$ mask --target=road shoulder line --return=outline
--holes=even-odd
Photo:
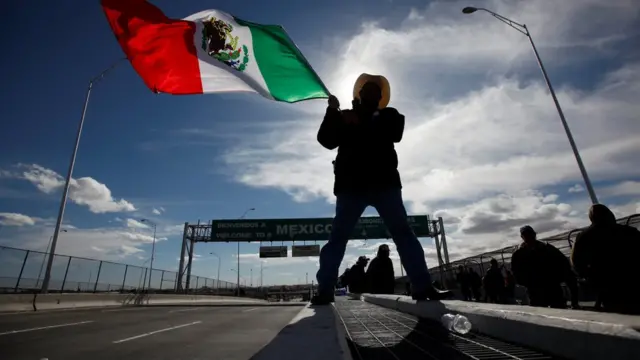
[[[113,341],[114,344],[117,344],[145,337],[164,332],[181,328],[201,323],[201,321],[195,321],[195,322],[179,325],[154,331],[146,333],[145,333],[131,337],[119,340]]]
[[[0,333],[0,336],[14,334],[27,332],[34,331],[50,329],[64,327],[79,325],[90,323],[94,322],[92,321],[83,321],[81,322],[71,323],[55,325],[40,327],[26,329],[16,330]]]

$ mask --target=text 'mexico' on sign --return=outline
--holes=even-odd
[[[211,241],[217,242],[240,241],[258,241],[262,242],[277,241],[327,241],[331,230],[332,218],[300,218],[298,219],[265,219],[255,220],[251,219],[233,220],[212,220]],[[392,237],[380,217],[360,217],[349,239],[384,239]],[[431,235],[428,216],[409,216],[408,221],[414,232],[419,237],[427,237]]]

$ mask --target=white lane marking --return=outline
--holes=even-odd
[[[129,307],[114,309],[104,310],[100,311],[104,313],[107,312],[116,312],[123,311],[140,310],[149,309],[149,307],[137,306],[132,306],[134,307]]]
[[[201,323],[201,321],[197,321],[195,322],[189,323],[158,330],[146,333],[131,337],[115,341],[112,343],[116,344],[136,339],[140,338],[145,337],[159,333],[177,329],[197,324]]]
[[[184,312],[189,311],[193,311],[202,309],[203,308],[195,307],[193,308],[189,308],[174,310],[169,311],[168,313]]]
[[[71,323],[56,325],[41,327],[26,329],[16,330],[0,333],[0,336],[13,334],[27,332],[32,331],[43,330],[62,327],[72,326],[85,324],[94,322],[92,321],[85,321],[81,322]]]
[[[244,310],[241,312],[248,312],[253,311],[259,309],[257,308],[251,308],[249,309]]]

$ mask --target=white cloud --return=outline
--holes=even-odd
[[[489,87],[452,103],[439,106],[423,112],[422,123],[408,126],[403,142],[398,146],[400,170],[403,175],[405,197],[414,204],[414,211],[425,211],[427,203],[450,200],[474,199],[498,193],[551,186],[579,179],[579,173],[572,154],[567,148],[567,141],[558,130],[558,124],[546,120],[556,117],[552,108],[548,108],[549,100],[542,85],[536,84],[521,88],[519,83],[510,80],[497,87]],[[247,185],[279,188],[293,195],[295,200],[302,201],[320,196],[333,201],[331,170],[332,153],[321,149],[315,140],[310,122],[264,137],[268,139],[278,138],[278,144],[254,139],[247,152],[246,148],[233,150],[225,159],[238,172],[237,179]],[[633,154],[640,151],[640,125],[629,112],[629,116],[619,116],[619,127],[598,130],[598,140],[587,141],[591,135],[582,137],[582,154],[592,178],[599,180],[613,180],[628,177],[640,177],[640,167],[634,166],[637,161]],[[595,129],[610,126],[603,108],[591,109],[591,100],[574,99],[566,104],[566,112],[582,122],[590,122]],[[634,100],[624,106],[640,111]],[[637,85],[640,98],[640,76]]]
[[[129,218],[127,219],[126,220],[126,225],[128,228],[141,229],[147,229],[150,227],[146,224],[143,223],[143,222],[133,219]]]
[[[0,225],[5,226],[30,226],[35,225],[36,219],[32,217],[23,214],[15,213],[0,213]]]
[[[158,228],[162,228],[162,233],[168,235],[170,235],[183,234],[184,230],[184,224],[178,224],[176,225],[168,225],[160,227]]]
[[[96,213],[121,212],[136,210],[133,204],[123,199],[114,199],[109,188],[105,185],[90,177],[83,177],[76,179],[72,179],[70,184],[69,195],[70,200],[79,205],[87,206],[91,212]],[[26,165],[22,164],[18,166],[23,168],[22,177],[32,183],[39,190],[47,194],[50,194],[61,190],[64,185],[64,178],[53,170],[45,168],[36,164]]]
[[[581,185],[582,179],[552,100],[540,74],[526,37],[486,14],[462,15],[459,7],[448,2],[432,2],[424,11],[412,9],[404,22],[394,28],[385,28],[376,23],[365,23],[357,34],[342,37],[340,49],[326,49],[327,57],[320,69],[327,84],[348,108],[352,84],[361,72],[384,74],[392,82],[392,104],[408,118],[403,141],[397,146],[405,200],[412,213],[432,213],[443,217],[449,233],[450,258],[464,256],[518,242],[517,228],[529,222],[541,233],[550,234],[584,224],[589,201]],[[640,123],[637,118],[640,108],[640,66],[629,47],[621,42],[638,35],[640,9],[630,0],[587,0],[579,2],[553,1],[516,2],[488,1],[484,6],[528,24],[554,83],[558,98],[600,199],[605,202],[616,194],[627,196],[623,210],[634,212],[638,203],[638,180],[640,176]],[[280,189],[299,202],[319,199],[334,202],[331,161],[336,155],[317,144],[315,136],[324,111],[322,104],[308,104],[296,119],[260,124],[261,136],[241,139],[222,157],[238,182],[254,187]],[[576,87],[562,74],[569,68],[590,68],[591,86]],[[630,54],[606,72],[592,67],[591,59],[620,58],[621,53]],[[359,242],[351,242],[347,251],[366,251]],[[572,193],[582,193],[566,202],[566,188]],[[603,183],[618,184],[608,188]],[[335,53],[342,54],[337,62]]]
[[[129,261],[137,259],[148,259],[151,246],[154,240],[153,231],[141,223],[133,219],[127,219],[114,224],[119,224],[113,227],[81,228],[63,222],[62,227],[64,231],[60,233],[56,253],[103,260],[120,261]],[[16,225],[14,228],[0,231],[0,244],[10,246],[41,251],[45,249],[54,231],[55,219],[42,219],[20,214],[14,214],[0,213],[0,225]],[[166,231],[164,224],[159,224],[155,239],[156,243],[167,241],[169,237],[177,234]],[[13,223],[3,223],[9,218]],[[2,236],[5,231],[10,232]],[[30,226],[19,226],[21,224]]]
[[[367,243],[363,240],[349,240],[349,241],[347,244],[348,247],[357,248],[364,246]]]
[[[615,205],[610,207],[614,214],[618,217],[624,216],[632,214],[640,214],[640,201],[632,201],[630,202],[625,204],[621,204]]]
[[[144,254],[146,245],[150,247],[154,236],[131,231],[125,228],[100,228],[90,229],[74,228],[60,234],[56,254],[69,255],[106,260],[121,261],[131,256]],[[47,226],[26,228],[13,234],[11,238],[3,239],[2,243],[6,245],[17,246],[21,248],[41,250],[46,248],[49,239],[53,232],[53,227]],[[155,241],[166,241],[167,237],[158,237]]]
[[[162,212],[158,209],[154,208],[152,211],[152,213],[156,215],[160,215],[161,213]]]
[[[16,173],[12,171],[4,169],[0,169],[0,179],[8,179],[19,178],[19,174]]]
[[[604,189],[604,193],[610,196],[620,196],[625,195],[636,196],[640,195],[640,181],[624,181]]]
[[[569,188],[568,191],[570,193],[579,193],[584,191],[585,190],[583,186],[580,184],[575,184],[575,185]]]

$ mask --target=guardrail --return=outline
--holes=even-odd
[[[154,269],[149,274],[149,268],[140,266],[93,259],[55,254],[54,258],[49,288],[49,292],[89,292],[93,293],[116,292],[137,292],[144,291],[160,293],[165,292],[173,292],[177,289],[176,284],[177,272],[158,269]],[[40,290],[44,276],[45,264],[48,254],[44,252],[0,246],[0,293],[19,293],[32,292]],[[233,293],[237,287],[235,283],[199,276],[192,275],[190,281],[193,286],[188,293]],[[151,285],[149,286],[148,275],[151,275]]]

